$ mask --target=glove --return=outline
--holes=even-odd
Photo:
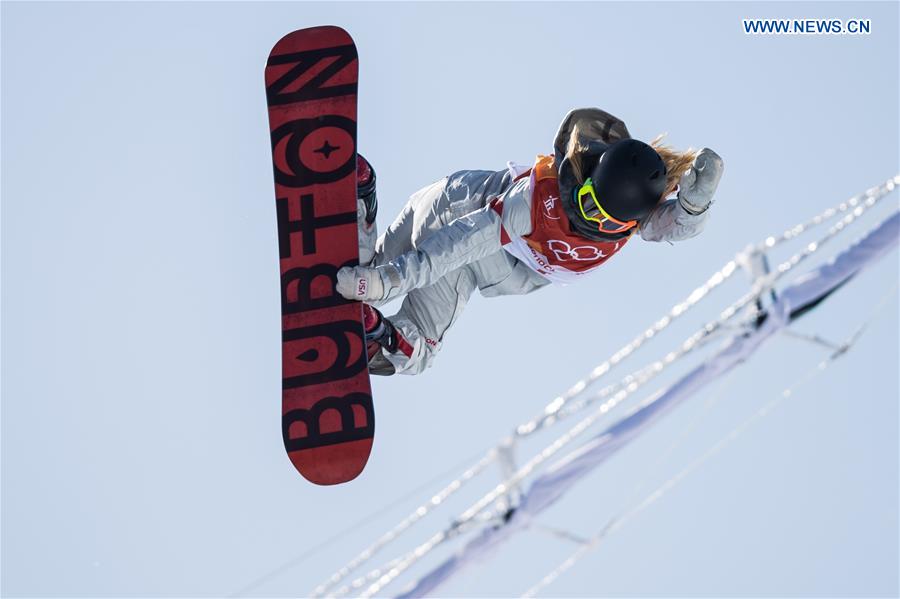
[[[695,158],[690,168],[681,178],[679,185],[678,199],[682,207],[688,212],[695,215],[699,214],[707,210],[712,203],[714,194],[721,178],[724,168],[724,163],[721,157],[709,148],[703,148]]]
[[[357,266],[341,268],[337,273],[337,280],[336,289],[345,299],[363,301],[375,301],[384,299],[384,285],[379,271],[375,268]]]

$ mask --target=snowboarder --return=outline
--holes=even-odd
[[[647,241],[679,241],[700,234],[723,170],[723,160],[710,148],[680,152],[662,144],[660,136],[649,145],[631,138],[623,121],[595,107],[573,110],[564,119],[554,140],[554,156],[539,156],[530,168],[510,163],[504,171],[465,170],[450,175],[414,193],[395,221],[377,241],[375,218],[377,210],[374,170],[364,158],[358,156],[358,220],[360,232],[360,266],[342,268],[337,275],[337,291],[346,298],[363,301],[370,370],[373,374],[418,374],[431,365],[447,333],[476,287],[484,297],[528,293],[552,283],[571,283],[599,267],[637,234]],[[406,294],[397,314],[385,318],[376,307]]]

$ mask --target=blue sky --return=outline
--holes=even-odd
[[[7,596],[223,596],[262,578],[252,596],[302,596],[440,487],[439,474],[456,472],[662,315],[748,243],[761,240],[898,173],[898,5],[894,3],[2,3],[2,593]],[[471,300],[433,368],[422,376],[376,379],[376,442],[367,470],[354,482],[330,489],[310,485],[292,470],[280,437],[280,339],[275,211],[263,79],[264,62],[273,43],[290,30],[322,24],[340,24],[356,39],[360,57],[359,145],[378,170],[382,227],[417,189],[459,168],[495,169],[549,151],[558,122],[573,107],[597,105],[625,120],[633,136],[647,140],[664,131],[674,146],[713,147],[727,167],[705,234],[678,245],[637,243],[586,281],[521,297]],[[604,543],[545,592],[554,596],[894,595],[898,594],[898,258],[894,252],[797,324],[797,330],[841,342],[887,300],[853,350]],[[694,399],[583,482],[541,522],[588,537],[679,470],[825,357],[822,348],[784,335],[714,388]],[[566,557],[574,546],[538,531],[527,532],[482,566],[443,588],[447,596],[518,596]],[[871,18],[869,36],[746,36],[741,18]],[[739,274],[631,364],[657,358],[749,288]],[[396,549],[421,541],[501,479],[495,467]],[[822,255],[831,254],[897,207],[895,194]],[[520,463],[557,433],[520,446]],[[773,255],[782,261],[810,237]]]

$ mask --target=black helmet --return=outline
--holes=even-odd
[[[624,139],[614,143],[605,150],[590,174],[594,189],[604,210],[617,220],[625,221],[640,220],[648,216],[651,211],[659,202],[666,188],[666,166],[659,154],[649,144],[633,139]]]
[[[607,214],[620,221],[639,221],[646,217],[659,202],[666,187],[666,166],[658,154],[650,145],[627,137],[609,144],[596,140],[589,142],[580,154],[585,174],[590,180],[598,203]],[[580,205],[579,192],[586,180],[577,177],[568,158],[562,158],[559,168],[559,183],[565,211],[572,229],[580,235],[593,240],[611,240],[629,237],[634,231],[614,232],[603,230],[594,219],[586,220],[584,208],[597,210],[588,201]]]

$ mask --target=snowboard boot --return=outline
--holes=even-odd
[[[391,353],[396,353],[398,344],[398,335],[396,330],[389,320],[384,317],[378,310],[368,304],[363,303],[363,320],[369,368],[370,374],[381,375],[389,375],[394,374],[395,368],[387,359],[381,350],[386,350]]]
[[[375,172],[370,163],[361,155],[357,153],[357,215],[359,234],[359,250],[360,264],[365,266],[370,264],[374,258],[377,238],[377,228],[375,222],[377,211],[376,180]]]

